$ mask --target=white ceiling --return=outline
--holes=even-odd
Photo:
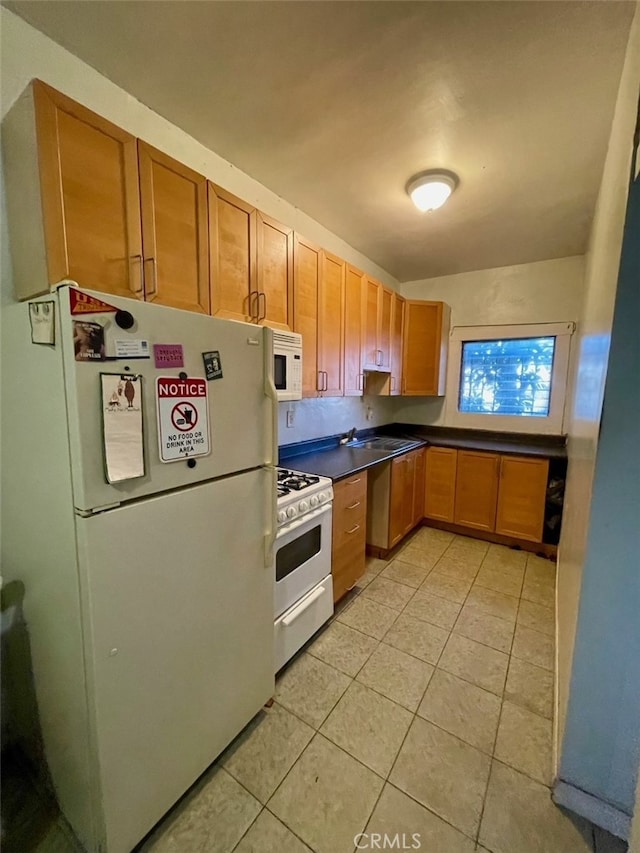
[[[633,2],[328,2],[102,2],[19,0],[5,5],[163,116],[338,234],[401,281],[583,253],[600,180],[628,32],[634,9]],[[434,167],[448,168],[458,173],[461,184],[443,210],[419,215],[403,190],[410,175]]]

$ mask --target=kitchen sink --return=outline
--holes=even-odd
[[[416,440],[379,436],[368,439],[364,439],[349,443],[347,446],[389,452],[396,452],[402,450],[408,450],[420,443]]]

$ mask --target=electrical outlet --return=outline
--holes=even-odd
[[[291,429],[294,425],[295,419],[295,413],[293,409],[289,409],[286,413],[286,427]]]
[[[366,420],[369,421],[373,420],[374,414],[373,410],[371,406],[367,406],[366,413]]]

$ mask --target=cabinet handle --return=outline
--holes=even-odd
[[[323,375],[323,371],[319,370],[318,371],[317,388],[316,390],[321,392],[324,390],[323,386],[324,382],[320,380]]]
[[[348,481],[348,484],[356,484],[360,482],[361,480],[361,478],[356,478],[358,479]]]
[[[356,524],[351,530],[345,531],[348,535],[354,533],[361,528],[359,524]]]
[[[258,291],[250,291],[249,296],[249,315],[251,320],[257,322],[259,318],[259,297],[260,295]],[[254,311],[254,306],[256,310]]]
[[[364,373],[359,373],[358,376],[358,390],[363,391],[364,389]]]
[[[138,276],[138,281],[139,283],[137,287],[132,288],[134,293],[144,293],[144,265],[143,256],[140,254],[136,254],[131,256],[130,261],[137,261],[139,265]]]
[[[395,381],[396,381],[394,376],[391,376],[391,389],[390,387],[391,392],[395,391]]]
[[[322,371],[325,377],[323,391],[327,391],[328,389],[328,372],[326,371]]]
[[[346,508],[349,510],[359,507],[357,506],[360,506],[360,501],[356,501],[351,505]]]
[[[259,322],[265,319],[267,314],[267,298],[265,292],[258,292],[258,322]],[[263,299],[264,311],[261,315],[260,311],[260,301],[261,297]]]
[[[375,351],[377,352],[376,360],[376,364],[377,366],[381,366],[383,362],[383,351],[379,349]]]
[[[146,284],[146,274],[144,277],[144,285],[145,297],[150,296],[155,296],[157,293],[157,270],[156,261],[155,257],[143,258],[143,263],[150,262],[152,266],[152,274],[153,286],[151,289],[147,289]]]

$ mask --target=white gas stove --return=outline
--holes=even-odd
[[[277,672],[295,653],[333,614],[333,589],[331,571],[332,511],[333,490],[331,480],[325,477],[278,468],[277,522],[278,528],[275,545],[275,586],[274,597],[275,663]]]
[[[279,527],[306,513],[332,501],[333,497],[332,482],[329,478],[298,472],[283,468],[278,468],[278,476],[277,519]]]

